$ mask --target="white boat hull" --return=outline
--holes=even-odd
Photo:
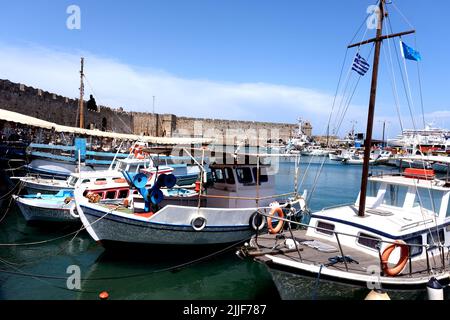
[[[214,245],[232,243],[243,241],[251,237],[254,233],[249,224],[250,217],[255,210],[240,210],[241,212],[234,212],[241,215],[239,223],[226,222],[233,214],[232,210],[219,210],[214,218],[211,214],[201,214],[208,220],[204,230],[197,231],[191,226],[191,222],[198,209],[194,207],[188,208],[169,205],[153,216],[155,218],[128,217],[124,214],[108,213],[110,210],[91,204],[87,205],[81,204],[79,210],[81,219],[87,230],[94,240],[99,241],[155,245],[187,246],[204,245]]]
[[[64,222],[72,222],[79,221],[79,218],[76,217],[77,214],[75,206],[74,201],[70,202],[69,204],[65,204],[64,201],[57,203],[48,203],[41,201],[38,199],[29,199],[13,196],[20,210],[27,222],[34,221]]]

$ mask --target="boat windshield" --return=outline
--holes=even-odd
[[[414,203],[414,208],[423,208],[428,210],[438,215],[440,211],[441,203],[445,192],[426,188],[417,188],[416,195]]]
[[[403,207],[408,191],[408,187],[399,185],[392,185],[388,184],[386,188],[386,191],[385,195],[383,199],[383,204],[391,206],[399,207]]]

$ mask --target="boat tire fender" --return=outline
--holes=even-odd
[[[265,225],[265,221],[264,216],[259,213],[258,210],[251,215],[249,223],[253,230],[258,231],[259,231],[263,229]]]
[[[191,224],[192,228],[196,231],[201,231],[205,228],[207,220],[203,217],[200,216],[196,217],[191,220]]]

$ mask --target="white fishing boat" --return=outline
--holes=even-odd
[[[20,197],[13,194],[13,198],[16,202],[22,214],[27,222],[36,221],[61,222],[72,222],[79,221],[79,217],[76,211],[75,204],[73,198],[73,190],[60,190],[56,195],[44,195],[40,194],[32,195],[27,195]]]
[[[82,185],[90,185],[89,189],[97,191],[107,198],[112,196],[107,194],[112,190],[128,189],[128,185],[121,172],[123,171],[134,172],[139,172],[144,171],[151,177],[157,170],[153,163],[152,157],[138,154],[133,151],[129,153],[128,157],[124,159],[115,159],[111,164],[109,169],[77,173],[71,173],[69,177],[65,180],[50,178],[43,178],[39,175],[14,178],[19,180],[23,187],[29,194],[42,193],[56,193],[62,189],[73,190],[78,182]],[[160,165],[158,169],[160,173],[172,173],[174,169],[172,167]]]
[[[259,212],[267,212],[271,210],[270,204],[277,200],[274,189],[274,177],[267,173],[267,165],[260,163],[259,155],[252,158],[258,162],[249,162],[249,156],[231,155],[231,163],[224,162],[210,164],[214,182],[211,186],[198,185],[197,194],[179,195],[171,191],[164,193],[160,190],[151,189],[146,191],[141,188],[141,184],[133,183],[139,190],[144,199],[152,199],[145,206],[147,210],[135,206],[132,199],[125,205],[121,202],[102,202],[94,203],[85,198],[82,189],[74,191],[78,211],[85,227],[93,239],[103,244],[114,243],[184,246],[220,245],[242,241],[249,238],[256,229],[264,228],[264,220],[260,216]],[[297,214],[300,210],[299,205],[301,198],[297,193],[292,193],[290,198],[277,199],[279,204],[293,214]],[[185,204],[175,204],[181,200],[195,200]],[[166,189],[173,187],[173,182]]]
[[[301,151],[301,155],[304,156],[308,156],[325,157],[329,155],[329,154],[333,152],[333,150],[323,148],[320,146],[314,145],[310,145]]]
[[[378,68],[382,40],[412,33],[415,31],[404,32],[384,37],[382,33],[383,20],[390,16],[386,11],[387,1],[381,0],[378,4],[378,10],[374,11],[378,16],[377,37],[350,46],[357,47],[371,42],[375,42],[374,64],[365,145],[365,149],[360,193],[355,203],[348,205],[339,205],[311,213],[310,220],[307,224],[281,219],[289,226],[288,230],[281,228],[268,234],[260,234],[253,237],[248,246],[244,246],[240,252],[266,265],[283,299],[294,299],[301,287],[296,287],[294,279],[315,280],[317,290],[319,281],[328,283],[322,286],[323,290],[329,290],[332,282],[340,292],[347,288],[358,288],[393,290],[425,290],[429,281],[438,280],[443,286],[450,281],[448,258],[450,242],[450,189],[449,176],[444,180],[437,179],[433,170],[407,167],[398,174],[387,173],[377,176],[369,176],[370,151],[376,96]],[[361,56],[357,55],[352,66],[362,77]],[[365,72],[369,69],[368,63],[364,61]],[[444,159],[444,163],[450,165],[450,159]],[[422,161],[426,161],[428,157],[420,157]]]

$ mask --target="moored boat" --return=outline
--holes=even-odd
[[[264,220],[260,219],[259,212],[267,212],[271,210],[270,204],[277,200],[274,191],[274,177],[266,173],[267,167],[263,164],[248,163],[248,157],[239,155],[229,164],[210,164],[214,183],[203,190],[204,185],[198,185],[197,193],[179,195],[170,190],[175,184],[166,185],[167,189],[157,189],[141,190],[142,182],[137,185],[133,182],[134,186],[147,202],[144,207],[137,207],[132,199],[124,204],[120,202],[111,203],[101,202],[93,203],[83,196],[83,190],[75,190],[75,198],[82,222],[93,239],[102,243],[117,243],[178,246],[191,246],[220,245],[238,242],[248,239],[256,229],[263,228]],[[298,195],[291,199],[279,200],[279,205],[296,215],[299,211],[300,197]],[[184,204],[179,200],[195,200]],[[205,173],[202,169],[202,178]]]
[[[80,220],[76,210],[73,198],[73,190],[60,190],[56,195],[45,195],[39,194],[31,195],[27,195],[20,197],[16,195],[12,195],[17,204],[26,221],[37,221],[60,222],[75,222]]]

